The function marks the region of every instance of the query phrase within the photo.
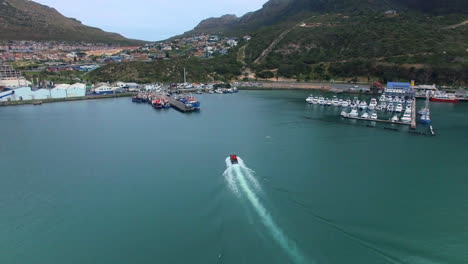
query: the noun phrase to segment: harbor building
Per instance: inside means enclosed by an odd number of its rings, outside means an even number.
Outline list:
[[[0,92],[0,101],[17,101],[34,100],[57,99],[65,98],[82,97],[86,96],[86,84],[77,83],[72,85],[64,84],[58,84],[55,88],[51,89],[43,89],[33,90],[28,86],[16,88]]]
[[[14,70],[11,66],[7,65],[0,65],[0,91],[5,90],[22,87],[29,86],[31,85],[31,82],[27,81],[20,73],[20,72]]]
[[[385,94],[388,96],[403,97],[410,98],[415,98],[415,94],[412,83],[394,82],[388,82],[385,90]]]

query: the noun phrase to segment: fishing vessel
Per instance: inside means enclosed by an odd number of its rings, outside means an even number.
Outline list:
[[[459,103],[459,99],[456,98],[455,95],[451,94],[448,94],[444,92],[439,92],[434,95],[435,96],[430,97],[430,101],[437,102],[454,103]]]
[[[158,99],[152,100],[152,106],[156,109],[160,109],[164,108],[164,103],[159,97]]]
[[[199,110],[201,105],[199,101],[193,96],[188,96],[186,99],[186,103],[190,104],[191,106],[197,110]]]

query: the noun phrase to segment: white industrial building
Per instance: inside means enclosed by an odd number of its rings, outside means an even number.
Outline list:
[[[24,87],[16,88],[11,90],[0,92],[0,101],[7,101],[30,100],[34,100],[55,99],[77,97],[82,97],[86,95],[86,84],[77,83],[72,85],[65,84],[61,84],[52,89],[41,89],[34,91],[29,87]]]

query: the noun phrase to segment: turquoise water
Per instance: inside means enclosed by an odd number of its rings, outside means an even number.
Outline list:
[[[243,91],[234,95],[199,95],[203,111],[184,115],[174,110],[158,111],[145,104],[133,104],[129,98],[47,104],[40,106],[0,107],[2,134],[0,149],[0,263],[113,263],[344,263],[378,264],[383,263],[445,263],[464,264],[468,262],[468,163],[468,104],[432,104],[432,118],[437,137],[410,135],[403,127],[401,132],[385,130],[383,124],[370,129],[366,123],[340,119],[340,109],[305,104],[306,91]],[[232,152],[238,153],[246,165],[242,168],[233,168],[230,179],[225,159]]]

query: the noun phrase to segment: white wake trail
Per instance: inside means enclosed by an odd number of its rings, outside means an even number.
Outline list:
[[[244,163],[240,161],[239,164],[232,165],[228,157],[226,163],[228,167],[225,173],[226,178],[232,177],[235,181],[231,181],[236,185],[236,190],[241,189],[264,224],[270,232],[273,238],[288,255],[294,263],[299,264],[307,263],[304,256],[299,250],[293,241],[289,239],[275,222],[271,215],[263,205],[255,193],[253,188],[250,187],[249,182],[253,184],[257,183],[259,188],[260,186],[255,178],[253,171],[246,167]],[[227,184],[230,184],[229,179]]]

